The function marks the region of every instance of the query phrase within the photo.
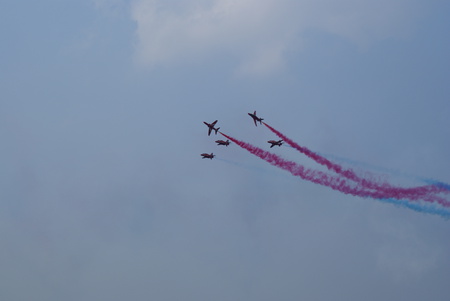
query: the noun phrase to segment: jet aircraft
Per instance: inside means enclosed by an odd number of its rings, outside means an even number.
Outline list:
[[[217,122],[219,120],[217,120],[211,123],[204,122],[204,124],[208,126],[209,130],[208,128],[208,137],[211,133],[213,129],[215,132],[216,135],[217,133],[220,128],[214,128],[214,126]]]
[[[216,140],[215,143],[216,141],[217,145],[222,145],[227,146],[231,143],[230,142],[229,140],[223,141],[225,140]]]
[[[254,111],[253,115],[252,113],[248,113],[248,115],[252,117],[256,127],[257,125],[257,121],[261,122],[259,123],[262,124],[262,122],[263,118],[260,118],[256,116],[256,111]]]
[[[281,146],[283,144],[283,140],[276,141],[274,140],[268,140],[270,141],[266,141],[271,144],[270,148],[273,148],[271,147],[278,145],[276,146]]]
[[[211,159],[211,160],[216,156],[212,153],[210,154],[204,153],[201,154],[202,158],[202,159],[207,158]]]

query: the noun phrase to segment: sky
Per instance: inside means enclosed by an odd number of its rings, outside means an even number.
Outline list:
[[[263,120],[310,150],[352,163],[351,168],[376,173],[403,187],[422,185],[419,177],[450,183],[450,126],[450,78],[449,1],[440,0],[182,0],[70,0],[12,1],[0,1],[0,205],[0,300],[188,300],[448,300],[450,293],[450,224],[448,219],[367,198],[348,195],[298,178],[261,160],[235,145],[220,147],[213,142],[224,137],[207,134],[206,123],[219,119],[217,126],[228,135],[268,150],[267,140],[277,138],[264,126],[255,127],[247,113],[256,110]],[[271,149],[275,154],[313,169],[325,169],[285,145]],[[202,160],[200,154],[205,152],[217,154],[213,160]]]

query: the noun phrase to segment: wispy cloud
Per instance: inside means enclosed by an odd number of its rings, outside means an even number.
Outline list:
[[[332,0],[216,0],[174,1],[150,0],[137,0],[132,7],[132,17],[137,24],[137,54],[140,63],[151,66],[181,63],[188,60],[200,61],[206,57],[211,57],[215,54],[227,55],[239,61],[238,72],[255,75],[267,75],[284,67],[286,51],[301,46],[302,35],[305,31],[313,29],[337,35],[348,39],[359,45],[367,45],[375,41],[404,33],[414,14],[414,1],[398,0],[387,1],[363,0],[345,0],[337,2]]]

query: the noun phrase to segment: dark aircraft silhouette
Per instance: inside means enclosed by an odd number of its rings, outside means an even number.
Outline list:
[[[216,141],[217,145],[222,145],[227,146],[231,143],[230,142],[229,140],[223,141],[225,140],[216,140],[215,143]]]
[[[278,145],[276,146],[281,146],[283,142],[283,140],[276,141],[274,140],[268,140],[270,141],[266,141],[271,144],[270,148],[273,148],[271,147]]]
[[[216,156],[212,153],[210,154],[204,153],[201,154],[202,158],[202,159],[207,158],[211,159],[211,160]]]
[[[211,133],[213,129],[215,132],[216,135],[217,133],[220,128],[214,128],[214,126],[217,122],[219,120],[217,120],[215,121],[210,124],[206,122],[203,123],[208,126],[209,130],[208,128],[208,137]]]
[[[257,121],[261,122],[259,123],[262,124],[262,122],[263,118],[260,118],[256,116],[256,111],[254,111],[253,115],[252,113],[248,113],[248,115],[252,117],[256,127],[257,125]]]

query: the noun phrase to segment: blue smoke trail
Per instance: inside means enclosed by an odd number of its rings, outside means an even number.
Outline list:
[[[402,207],[405,207],[421,213],[426,213],[440,216],[446,219],[450,219],[450,211],[436,207],[423,205],[419,203],[412,203],[408,201],[404,200],[399,200],[390,198],[388,199],[375,199],[381,202],[387,203]],[[261,168],[247,164],[244,164],[216,157],[215,159],[222,162],[239,167],[243,168],[260,173],[260,172],[267,173],[273,173],[266,169]]]
[[[427,184],[434,185],[438,187],[443,188],[449,191],[450,191],[450,185],[443,182],[438,181],[431,179],[419,178],[421,181]]]
[[[420,205],[422,204],[416,203],[412,203],[404,200],[390,199],[376,199],[382,202],[389,203],[395,205],[406,207],[413,210],[418,212],[431,214],[438,215],[446,219],[450,219],[450,211],[443,209],[430,206]]]
[[[388,199],[375,199],[381,202],[387,203],[402,207],[405,207],[420,213],[426,213],[440,216],[445,219],[450,219],[450,211],[443,209],[431,206],[427,206],[419,203],[412,203],[408,201],[404,200],[399,200],[390,198]],[[239,167],[260,173],[260,172],[267,173],[273,173],[266,169],[261,168],[247,164],[244,164],[216,157],[215,159],[219,161]]]
[[[391,169],[373,165],[366,163],[338,156],[328,154],[316,153],[328,159],[339,161],[349,164],[357,166],[362,168],[369,169],[396,176],[400,176],[400,177],[412,179],[416,181],[431,185],[435,185],[436,186],[450,191],[450,184],[439,181],[433,179],[425,178],[419,176],[411,175],[406,173]]]

